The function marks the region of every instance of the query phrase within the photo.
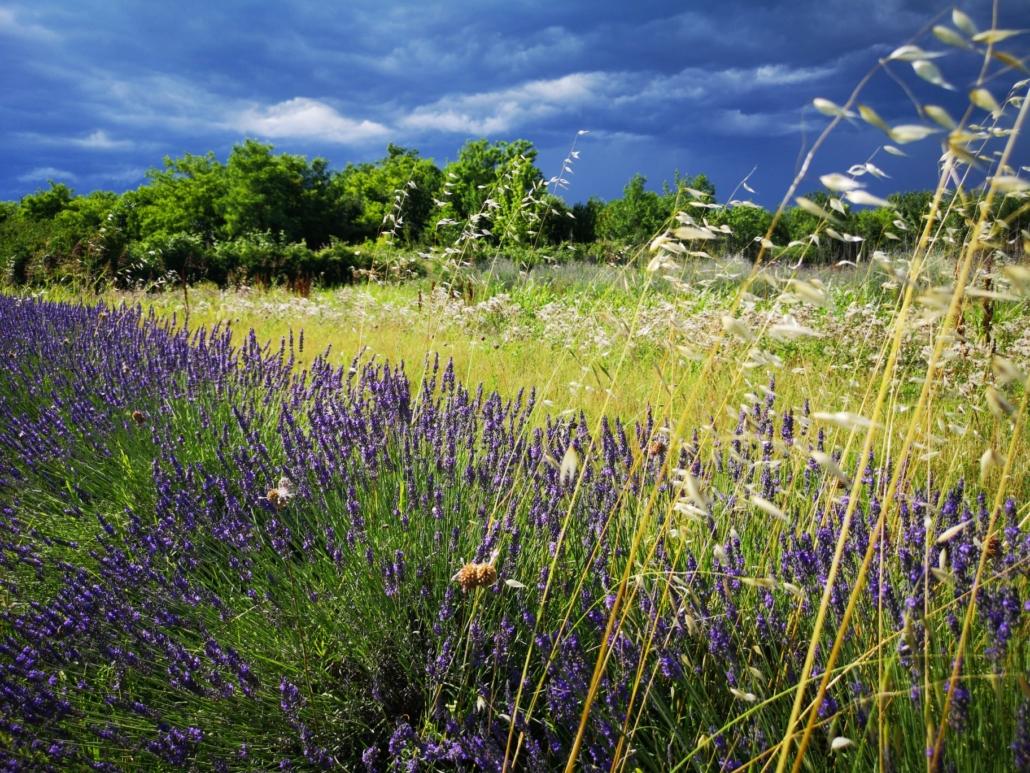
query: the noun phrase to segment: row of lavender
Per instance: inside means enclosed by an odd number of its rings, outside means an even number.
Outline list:
[[[0,707],[0,758],[6,769],[84,767],[107,770],[147,767],[439,769],[553,769],[570,756],[602,642],[611,646],[584,729],[578,765],[597,770],[625,763],[647,770],[732,768],[770,758],[782,736],[847,502],[815,463],[797,464],[796,449],[824,448],[803,412],[776,409],[773,392],[729,429],[730,440],[702,454],[696,437],[670,460],[667,436],[650,422],[630,430],[606,421],[591,435],[584,420],[540,419],[531,394],[510,401],[456,384],[452,370],[431,364],[417,386],[400,369],[369,363],[331,367],[327,353],[302,374],[293,370],[293,340],[274,351],[250,338],[236,350],[226,329],[187,334],[132,310],[76,307],[0,297]],[[980,551],[992,552],[952,709],[943,760],[961,767],[987,759],[1001,770],[1030,764],[1026,687],[1029,535],[1019,529],[1020,503],[1006,502],[1002,538],[985,541],[986,501],[959,482],[945,490],[910,488],[898,497],[899,527],[885,544],[820,714],[813,756],[820,765],[870,766],[881,752],[894,770],[925,765],[927,719],[938,715]],[[862,469],[865,490],[832,599],[831,616],[840,616],[882,503],[886,473],[871,462]],[[689,471],[709,492],[707,508],[681,499],[669,470]],[[747,503],[749,489],[789,515],[787,528]],[[466,563],[490,570],[455,575]]]

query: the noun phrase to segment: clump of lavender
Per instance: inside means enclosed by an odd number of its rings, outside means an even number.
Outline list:
[[[459,384],[451,367],[431,360],[417,388],[400,368],[369,361],[335,368],[324,357],[296,373],[291,348],[261,347],[253,334],[235,349],[228,329],[186,333],[132,309],[83,308],[0,297],[0,417],[0,756],[6,768],[171,766],[225,769],[458,768],[551,770],[565,762],[579,738],[578,764],[596,770],[625,762],[663,769],[692,759],[700,769],[764,759],[782,735],[792,687],[803,677],[805,650],[849,503],[837,478],[862,475],[863,483],[831,596],[830,616],[840,615],[882,507],[890,468],[870,458],[853,467],[821,436],[799,431],[801,413],[780,409],[774,383],[728,426],[726,444],[679,443],[652,419],[637,426],[540,415],[532,392],[509,399]],[[984,545],[992,551],[977,597],[980,608],[963,659],[946,755],[958,764],[981,758],[994,735],[1019,738],[1013,675],[1025,668],[1028,540],[1015,499],[1006,504],[997,543],[987,541],[984,507],[969,483],[946,487],[912,481],[895,492],[899,525],[877,549],[878,570],[864,592],[841,660],[849,669],[833,682],[817,714],[827,745],[844,736],[856,765],[874,764],[880,750],[859,742],[878,721],[908,729],[883,752],[899,767],[925,763],[921,702],[877,697],[918,691],[924,701],[948,688],[948,667]],[[818,675],[832,639],[821,639],[814,676]],[[1006,761],[1021,761],[1018,739]]]

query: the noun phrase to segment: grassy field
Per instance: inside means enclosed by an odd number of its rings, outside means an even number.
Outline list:
[[[483,768],[551,769],[575,758],[588,769],[705,769],[776,764],[784,728],[794,725],[817,769],[914,768],[932,761],[979,770],[989,749],[999,771],[1026,760],[1027,567],[1030,563],[1025,384],[1030,348],[1021,273],[996,272],[989,328],[982,295],[967,294],[944,342],[939,287],[957,268],[941,258],[916,275],[902,258],[856,268],[768,271],[747,286],[747,264],[706,262],[662,278],[630,267],[562,266],[522,273],[497,264],[469,275],[462,295],[427,280],[317,291],[305,299],[282,291],[201,287],[84,297],[53,288],[33,298],[2,298],[3,339],[4,559],[5,740],[11,764],[246,767]]]
[[[798,410],[807,401],[813,412],[863,412],[871,397],[867,375],[878,367],[902,296],[896,272],[907,270],[907,260],[819,269],[773,268],[763,272],[740,302],[739,315],[754,341],[726,332],[722,319],[731,312],[750,265],[736,260],[695,262],[669,281],[636,268],[577,264],[520,271],[509,263],[490,264],[470,274],[462,294],[430,280],[367,284],[313,292],[307,298],[275,289],[220,290],[212,286],[144,292],[111,292],[91,299],[114,306],[137,306],[191,328],[229,324],[238,345],[254,330],[262,344],[296,343],[295,362],[301,369],[329,350],[329,361],[340,365],[357,357],[404,364],[417,382],[434,359],[452,363],[459,380],[510,396],[534,388],[541,406],[556,415],[582,412],[592,423],[604,415],[632,423],[651,415],[695,427],[735,413],[775,378],[780,401]],[[942,385],[931,407],[929,422],[948,422],[950,435],[930,436],[926,454],[942,453],[970,475],[978,463],[965,444],[987,443],[993,425],[981,392],[985,380],[992,378],[991,352],[1001,352],[1023,371],[1030,361],[1027,303],[1016,296],[993,304],[991,330],[984,329],[983,301],[972,295],[963,310],[960,333],[943,354]],[[911,328],[905,331],[889,397],[888,426],[897,428],[918,397],[941,308],[931,289],[955,274],[955,262],[940,257],[926,266],[918,284],[924,289]],[[55,289],[45,294],[50,299],[90,300]],[[798,288],[814,287],[823,297],[806,298]]]
[[[687,380],[722,331],[722,316],[728,313],[749,266],[741,261],[703,262],[682,271],[680,288],[633,268],[578,264],[520,272],[510,266],[478,271],[471,276],[471,298],[430,280],[368,284],[316,291],[305,297],[275,289],[219,289],[210,285],[142,292],[115,291],[89,296],[52,287],[42,295],[48,299],[135,305],[191,327],[230,324],[239,342],[253,329],[273,345],[304,332],[304,345],[296,360],[301,367],[332,346],[334,359],[348,360],[360,352],[420,366],[428,351],[454,360],[459,373],[507,393],[532,384],[574,408],[595,412],[606,399],[615,401],[617,415],[634,417],[646,402],[666,402],[670,393],[683,395]],[[875,356],[899,298],[897,282],[878,265],[855,268],[765,272],[741,305],[756,332],[788,315],[813,328],[814,335],[770,337],[765,344],[790,367],[775,366],[782,376],[818,375],[805,396],[815,396],[826,377],[858,357]],[[1025,358],[1026,341],[1022,340],[1024,305],[1000,303],[994,336]],[[982,361],[986,351],[979,304],[971,303],[965,311],[972,327],[963,340],[963,354]],[[826,288],[825,299],[814,305],[795,293],[778,290],[796,279]],[[914,332],[906,337],[906,359],[915,367],[926,362],[919,349],[931,339]],[[620,377],[620,394],[606,394],[610,371],[621,361],[635,366]],[[923,281],[927,287],[954,271],[954,265],[942,260]],[[760,378],[772,371],[759,365],[750,369]],[[747,348],[738,345],[732,354],[746,354]]]

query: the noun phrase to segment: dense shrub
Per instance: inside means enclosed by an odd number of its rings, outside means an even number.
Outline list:
[[[191,282],[206,279],[219,280],[221,276],[216,267],[217,261],[212,262],[212,251],[197,234],[184,232],[157,233],[143,241],[133,245],[132,254],[134,258],[131,278],[135,280],[147,280],[161,276],[170,276],[180,281],[184,279]]]
[[[350,281],[355,270],[367,266],[367,259],[363,259],[352,247],[340,241],[333,239],[331,243],[314,252],[303,269],[305,276],[316,279],[321,283],[332,284]]]

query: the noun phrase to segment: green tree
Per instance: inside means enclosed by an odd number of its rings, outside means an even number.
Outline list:
[[[487,198],[496,193],[495,187],[517,157],[524,156],[533,164],[536,158],[536,150],[528,140],[519,139],[511,142],[501,141],[491,143],[485,139],[468,140],[460,150],[457,159],[444,168],[451,216],[459,220],[465,220],[481,211]]]
[[[225,168],[226,185],[224,201],[224,237],[234,238],[250,233],[268,231],[279,234],[289,243],[304,241],[315,248],[327,243],[330,237],[339,234],[342,225],[339,221],[345,214],[345,208],[333,188],[327,161],[319,158],[309,163],[305,157],[291,154],[274,154],[272,146],[249,139],[233,148]]]
[[[726,222],[732,232],[728,237],[728,249],[734,254],[739,254],[752,259],[756,258],[761,249],[760,240],[765,237],[772,221],[772,214],[764,208],[746,205],[739,205],[723,210],[726,214]],[[776,242],[776,234],[771,241]]]
[[[437,242],[445,243],[516,245],[537,243],[543,237],[539,235],[540,227],[546,228],[546,214],[549,208],[542,174],[536,166],[537,151],[528,140],[488,142],[485,138],[466,142],[455,161],[445,167],[439,209],[434,219]]]
[[[67,185],[51,182],[49,188],[26,196],[17,205],[9,204],[4,207],[4,216],[0,225],[0,250],[4,256],[4,272],[9,282],[38,281],[67,278],[91,282],[103,276],[115,276],[121,267],[120,261],[125,252],[125,238],[118,213],[119,195],[105,191],[96,191],[84,196],[76,196]]]
[[[573,205],[571,212],[573,217],[570,240],[577,243],[589,243],[595,241],[598,237],[597,226],[599,217],[605,205],[603,201],[596,197],[590,197],[587,201]]]
[[[804,258],[806,262],[812,263],[827,262],[832,255],[831,238],[821,233],[817,244],[811,240],[811,236],[823,227],[821,218],[815,214],[797,206],[786,208],[779,223],[784,230],[785,239],[789,243],[798,242],[802,244],[787,249],[787,255],[792,259]],[[839,217],[838,213],[829,206],[830,197],[824,189],[808,193],[804,196],[830,214]],[[835,228],[843,227],[836,224],[830,224]]]
[[[212,242],[220,233],[225,224],[225,214],[222,208],[228,190],[225,167],[221,165],[211,152],[204,156],[186,155],[178,159],[166,157],[162,169],[152,169],[147,172],[148,182],[142,186],[134,197],[141,234],[190,232],[198,235],[207,242]]]
[[[19,207],[26,217],[36,221],[52,220],[59,213],[70,205],[74,196],[73,190],[63,183],[58,183],[51,180],[49,184],[49,189],[30,194],[22,198]]]
[[[141,235],[187,232],[195,234],[208,243],[213,242],[224,230],[224,202],[229,188],[224,166],[218,161],[212,151],[203,156],[187,154],[177,159],[165,158],[161,169],[148,170],[148,183],[141,187],[134,197]]]
[[[530,151],[513,155],[507,158],[497,169],[497,179],[492,198],[497,203],[490,211],[493,232],[498,244],[509,246],[539,242],[538,236],[546,221],[562,214],[546,192],[542,174],[535,164],[536,151]]]
[[[29,216],[19,204],[5,205],[5,215],[0,223],[0,269],[4,283],[12,284],[22,284],[33,280],[33,264],[37,257],[44,252],[51,225],[50,219],[37,219]]]
[[[420,240],[435,208],[435,203],[444,175],[431,159],[421,158],[416,150],[390,144],[385,158],[373,164],[348,165],[334,180],[335,193],[341,200],[356,202],[358,209],[353,221],[353,230],[349,236],[354,240],[371,239],[385,232],[401,235],[409,243]]]
[[[862,251],[869,256],[874,250],[890,248],[894,241],[884,235],[888,232],[897,234],[898,229],[892,223],[898,216],[891,208],[879,207],[871,209],[864,209],[853,213],[849,223],[849,232],[863,238]]]
[[[76,258],[78,268],[90,282],[105,276],[114,279],[122,268],[126,250],[126,237],[119,209],[120,197],[111,191],[94,191],[87,195],[74,198],[69,205],[54,217],[52,226],[51,249],[59,261]]]
[[[890,194],[887,199],[894,207],[898,217],[908,225],[910,230],[917,234],[923,229],[930,205],[933,199],[933,193],[929,191],[910,191]]]
[[[708,201],[714,202],[716,198],[716,188],[707,175],[701,173],[689,178],[680,176],[678,170],[675,176],[676,188],[679,189],[689,188],[694,191],[698,191],[702,193]]]
[[[671,208],[668,197],[646,189],[646,178],[640,174],[635,174],[625,187],[622,198],[608,202],[597,218],[597,235],[604,239],[619,241],[632,244],[639,244],[647,241],[656,233],[661,230],[671,213]]]

